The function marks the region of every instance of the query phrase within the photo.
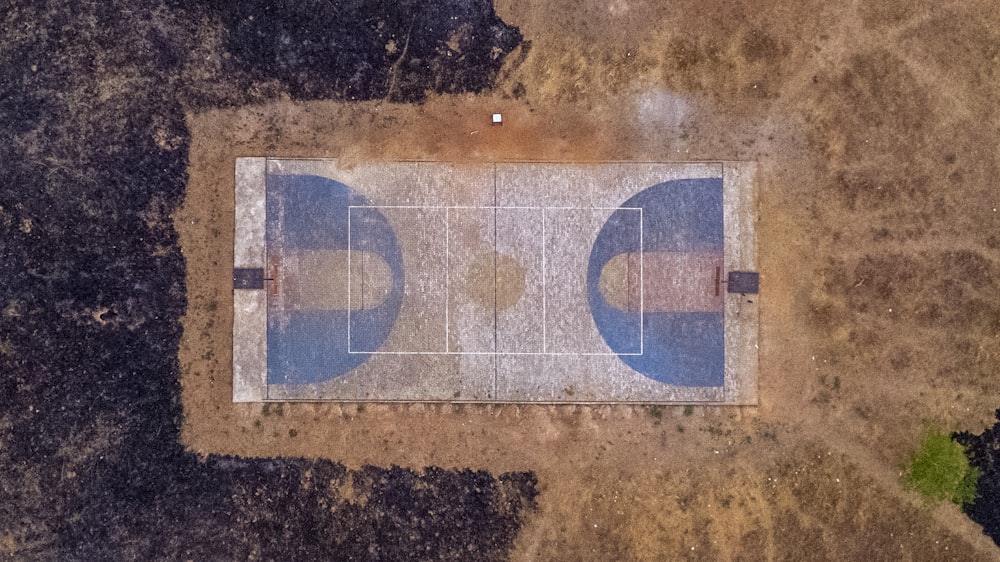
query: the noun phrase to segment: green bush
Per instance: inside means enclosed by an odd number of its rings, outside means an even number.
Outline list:
[[[970,466],[964,447],[938,429],[934,428],[927,431],[920,449],[912,455],[904,477],[907,485],[933,500],[948,500],[960,506],[966,506],[976,499],[976,487],[981,473],[977,468]]]

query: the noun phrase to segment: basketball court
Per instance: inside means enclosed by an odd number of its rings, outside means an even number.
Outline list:
[[[758,307],[756,264],[754,167],[752,163],[503,163],[470,165],[435,162],[382,162],[343,169],[330,159],[241,158],[236,161],[236,227],[234,273],[234,402],[306,400],[576,403],[698,403],[747,404],[756,402]]]

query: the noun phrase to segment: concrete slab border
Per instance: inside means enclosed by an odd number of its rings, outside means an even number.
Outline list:
[[[235,229],[234,268],[266,268],[266,178],[268,173],[307,173],[333,177],[348,184],[379,185],[386,177],[407,169],[418,177],[412,195],[393,207],[438,207],[450,212],[454,209],[508,209],[500,203],[517,202],[517,194],[506,193],[501,202],[496,190],[497,181],[505,181],[522,166],[544,171],[567,169],[572,176],[602,169],[604,174],[626,175],[630,167],[642,172],[635,181],[637,186],[648,185],[651,178],[721,177],[723,181],[724,239],[724,270],[757,271],[757,250],[755,234],[757,199],[755,184],[756,164],[752,162],[681,162],[659,163],[618,162],[582,163],[537,162],[507,162],[481,165],[472,173],[485,185],[493,175],[492,201],[484,194],[448,194],[446,201],[435,197],[434,187],[446,182],[450,164],[437,162],[390,162],[361,169],[341,170],[334,159],[236,158]],[[234,292],[233,345],[233,402],[293,401],[459,402],[565,404],[690,404],[751,405],[757,402],[758,342],[760,295],[727,295],[725,302],[725,378],[723,387],[683,387],[657,398],[602,399],[596,396],[557,396],[543,392],[534,398],[522,396],[523,392],[499,389],[494,379],[492,393],[450,399],[349,394],[335,399],[325,396],[321,386],[294,391],[267,383],[267,290],[235,288]],[[523,364],[544,369],[543,358],[522,357],[517,355],[553,355],[544,353],[468,352],[472,355],[487,355],[479,367],[496,370],[501,362],[529,361]],[[508,208],[563,208],[569,200],[542,201],[532,195],[526,202]],[[470,356],[465,368],[480,364]],[[604,354],[611,361],[617,361],[613,354]],[[589,201],[601,209],[600,201]]]

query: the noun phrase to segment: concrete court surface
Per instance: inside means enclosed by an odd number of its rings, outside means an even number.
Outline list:
[[[700,403],[745,404],[756,402],[758,295],[726,292],[727,272],[756,270],[754,166],[748,163],[507,163],[463,165],[433,162],[382,162],[342,170],[334,159],[239,158],[236,164],[236,226],[234,276],[234,401],[340,400],[589,403]]]

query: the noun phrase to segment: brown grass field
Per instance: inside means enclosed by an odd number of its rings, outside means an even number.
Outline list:
[[[492,94],[430,97],[424,104],[285,102],[191,114],[190,180],[185,205],[175,218],[187,264],[188,307],[181,350],[185,446],[198,453],[332,458],[354,468],[367,464],[535,471],[539,482],[538,506],[518,536],[515,560],[999,560],[1000,549],[953,505],[930,505],[901,485],[900,470],[929,422],[950,430],[982,431],[1000,404],[1000,152],[996,141],[1000,126],[1000,4],[983,1],[844,5],[825,2],[666,2],[621,0],[594,2],[499,0],[499,16],[521,30],[527,42],[511,55]],[[339,158],[343,164],[404,159],[479,162],[511,160],[592,161],[758,161],[761,328],[758,405],[753,407],[509,406],[298,403],[266,406],[231,403],[233,192],[234,157],[267,156]],[[504,126],[490,127],[490,113],[504,112]]]

